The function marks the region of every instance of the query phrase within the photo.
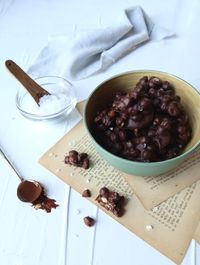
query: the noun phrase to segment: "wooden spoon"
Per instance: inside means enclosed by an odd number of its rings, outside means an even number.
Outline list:
[[[27,90],[31,95],[38,105],[39,107],[39,101],[42,96],[46,95],[50,95],[50,93],[43,88],[38,84],[28,75],[13,61],[11,60],[7,60],[5,63],[5,64],[7,68],[15,77]]]

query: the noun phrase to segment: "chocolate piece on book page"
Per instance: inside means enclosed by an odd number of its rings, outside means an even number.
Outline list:
[[[103,159],[99,155],[96,151],[89,137],[86,133],[81,122],[68,133],[45,154],[41,158],[39,162],[58,177],[77,191],[82,195],[83,190],[87,188],[91,191],[92,197],[88,198],[91,202],[95,204],[117,221],[144,240],[156,249],[172,260],[178,265],[182,260],[195,231],[200,219],[200,183],[196,183],[180,192],[165,202],[159,205],[158,209],[151,211],[145,210],[139,200],[133,193],[132,189],[122,175],[122,173],[112,167]],[[100,187],[107,186],[110,190],[117,191],[120,195],[124,195],[128,200],[125,209],[125,214],[118,218],[111,213],[100,206],[95,199],[99,193]],[[86,152],[89,156],[91,163],[91,167],[86,170],[82,168],[68,165],[63,162],[65,156],[72,149],[82,152]]]
[[[123,174],[126,180],[132,188],[146,209],[150,209],[164,201],[178,192],[184,189],[200,179],[200,149],[191,155],[189,159],[184,162],[176,169],[164,174],[154,177],[149,176],[145,177],[135,176]]]

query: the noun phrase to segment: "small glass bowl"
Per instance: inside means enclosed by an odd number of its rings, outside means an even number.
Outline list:
[[[46,90],[51,93],[51,96],[42,96],[43,104],[42,101],[39,107],[30,94],[28,93],[26,89],[22,87],[17,93],[16,98],[16,105],[21,114],[25,117],[34,120],[46,120],[56,118],[61,116],[70,114],[75,107],[77,102],[73,85],[68,81],[63,78],[55,76],[47,76],[43,77],[39,77],[34,80]],[[44,101],[44,97],[49,97],[47,103],[46,98]]]

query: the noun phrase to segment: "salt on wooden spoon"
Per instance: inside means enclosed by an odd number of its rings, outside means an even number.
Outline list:
[[[6,59],[5,64],[7,68],[15,77],[27,90],[39,106],[39,104],[40,98],[44,96],[45,95],[50,95],[50,93],[43,88],[38,84],[26,73],[13,61],[11,60],[7,60]]]

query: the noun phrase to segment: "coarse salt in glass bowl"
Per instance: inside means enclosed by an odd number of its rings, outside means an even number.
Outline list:
[[[16,98],[16,105],[19,110],[21,114],[27,118],[34,120],[46,120],[55,118],[59,117],[63,115],[67,115],[71,113],[75,107],[77,102],[73,85],[68,81],[63,78],[55,76],[48,76],[44,77],[39,77],[34,80],[52,95],[45,95],[40,99],[39,106],[23,86],[17,93]]]

